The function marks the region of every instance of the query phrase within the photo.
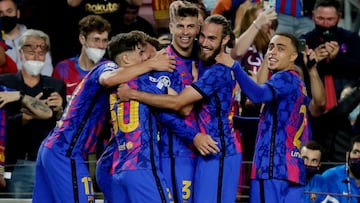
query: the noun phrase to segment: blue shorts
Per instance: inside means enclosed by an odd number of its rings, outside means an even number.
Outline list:
[[[193,187],[194,181],[193,183],[196,162],[197,158],[183,157],[174,157],[174,165],[175,175],[173,176],[171,172],[171,160],[168,156],[164,158],[161,158],[161,170],[166,180],[167,184],[170,188],[174,195],[173,188],[173,184],[175,180],[176,184],[177,192],[178,197],[176,202],[181,203],[185,202],[189,203],[193,203]],[[172,177],[176,178],[172,181]]]
[[[152,170],[143,169],[145,170],[128,170],[119,172],[112,175],[112,197],[111,202],[114,203],[139,202],[160,203],[164,202],[169,203],[173,203],[173,198],[170,189],[166,186],[166,182],[163,175],[158,170],[156,173],[156,178]]]
[[[112,175],[110,171],[112,166],[114,154],[115,150],[117,150],[117,142],[113,142],[106,146],[106,149],[98,160],[96,164],[96,171],[95,175],[96,179],[99,189],[103,192],[104,196],[104,200],[110,200],[112,196],[111,189]]]
[[[207,159],[202,156],[198,158],[198,161],[196,167],[194,182],[194,203],[217,203],[218,194],[221,198],[221,202],[228,203],[236,201],[236,197],[238,185],[238,181],[242,156],[240,153],[235,155],[224,157],[223,170],[219,172],[220,160],[221,159],[217,158]],[[222,188],[218,188],[220,182]],[[220,179],[219,173],[223,177]]]
[[[35,184],[33,195],[33,203],[39,203],[50,202],[54,203],[73,202],[86,203],[95,202],[95,194],[87,163],[82,155],[76,158],[70,158],[65,156],[62,152],[55,149],[49,149],[42,144],[39,149],[36,165]]]

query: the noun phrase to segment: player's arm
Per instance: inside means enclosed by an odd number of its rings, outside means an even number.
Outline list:
[[[247,51],[249,47],[253,44],[255,38],[259,31],[261,30],[262,26],[270,23],[274,20],[278,18],[276,13],[273,9],[269,9],[260,13],[256,19],[242,35],[237,38],[236,41],[234,48],[231,51],[231,56],[235,59],[237,59],[244,55]]]
[[[21,95],[20,91],[10,91],[8,92],[0,92],[0,108],[4,106],[5,104],[16,101],[21,101],[27,112],[29,112],[37,118],[40,119],[48,119],[52,117],[53,113],[51,109],[43,102],[36,98],[32,97],[28,95]]]
[[[179,112],[184,115],[188,115],[192,109],[189,105],[203,98],[203,96],[196,90],[192,86],[188,86],[177,95],[155,94],[145,92],[132,89],[126,85],[122,85],[118,88],[117,95],[121,101],[136,100],[158,108],[165,108],[174,110]]]
[[[169,130],[177,136],[181,138],[184,142],[191,144],[193,144],[200,153],[200,154],[204,156],[212,153],[213,155],[221,151],[217,145],[218,144],[210,135],[198,132],[194,129],[188,125],[186,124],[185,120],[176,114],[171,112],[167,112],[163,111],[164,112],[160,112],[157,116],[158,120],[162,125],[167,126]]]
[[[310,49],[307,48],[306,53],[307,54],[303,53],[303,59],[307,67],[306,67],[308,71],[310,80],[312,98],[309,105],[309,110],[312,116],[317,117],[315,116],[319,116],[325,111],[326,99],[325,90],[322,82],[318,73],[317,68],[316,55],[314,51]],[[309,62],[313,60],[313,64]]]
[[[125,68],[119,68],[113,71],[106,71],[101,75],[99,80],[101,85],[108,87],[112,87],[128,81],[138,76],[153,70],[160,71],[167,71],[172,72],[175,68],[175,61],[174,57],[167,54],[165,48],[157,53],[154,57],[140,64],[139,64]]]
[[[240,66],[237,66],[232,68],[236,79],[239,84],[241,89],[249,99],[255,103],[259,103],[271,101],[273,100],[273,91],[270,86],[265,83],[266,84],[261,84],[259,85],[251,78],[248,75]]]

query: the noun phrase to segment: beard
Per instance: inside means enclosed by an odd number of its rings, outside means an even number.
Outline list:
[[[221,46],[220,45],[218,46],[214,49],[212,54],[210,56],[206,57],[206,56],[201,49],[200,53],[199,58],[205,66],[210,66],[216,63],[215,57],[220,53]]]

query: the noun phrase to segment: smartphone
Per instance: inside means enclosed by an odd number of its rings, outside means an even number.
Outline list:
[[[264,10],[273,9],[275,9],[275,0],[264,0],[263,2],[264,6]]]
[[[298,52],[300,52],[300,53],[306,50],[306,40],[304,39],[299,39],[299,48]]]
[[[42,95],[41,99],[45,99],[49,97],[50,96],[53,91],[54,93],[54,88],[52,87],[43,87],[42,91],[43,93],[43,97]]]

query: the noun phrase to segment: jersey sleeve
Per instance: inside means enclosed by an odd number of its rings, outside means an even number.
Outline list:
[[[191,144],[193,143],[193,139],[198,132],[194,129],[185,123],[185,119],[179,115],[169,110],[160,110],[157,115],[157,119],[161,125],[165,126],[174,134],[179,137],[187,143]]]
[[[207,69],[199,79],[198,81],[194,82],[191,86],[199,92],[202,96],[206,98],[213,94],[213,93],[219,91],[217,90],[221,88],[226,85],[225,84],[227,80],[226,77],[226,71],[227,67],[221,64],[216,64]]]

